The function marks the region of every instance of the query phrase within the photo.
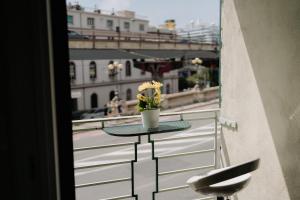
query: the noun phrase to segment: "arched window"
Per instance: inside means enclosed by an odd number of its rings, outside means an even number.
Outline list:
[[[95,79],[97,76],[97,67],[95,62],[93,60],[91,63],[90,61],[89,69],[90,79]]]
[[[170,94],[170,84],[168,82],[166,85],[166,94]]]
[[[146,73],[145,66],[143,64],[143,67],[140,72],[141,72],[141,75],[145,75]],[[142,62],[145,62],[145,60],[143,59],[139,60]]]
[[[115,91],[111,91],[109,94],[109,98],[110,102],[114,97],[115,95]]]
[[[126,71],[125,74],[126,72],[126,76],[131,76],[131,65],[130,61],[126,61],[125,65],[126,67]]]
[[[98,106],[98,98],[96,93],[93,93],[91,96],[91,108],[97,108]]]
[[[70,78],[72,81],[76,79],[76,67],[74,62],[70,62],[69,64],[69,68]]]
[[[126,99],[127,101],[132,99],[132,90],[131,89],[127,89],[126,92]]]

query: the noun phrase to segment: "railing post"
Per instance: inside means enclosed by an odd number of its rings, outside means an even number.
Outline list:
[[[215,141],[214,150],[215,150],[214,163],[216,169],[219,168],[219,149],[218,134],[218,119],[217,112],[214,112],[214,118],[215,122],[214,126],[215,138],[214,137]]]

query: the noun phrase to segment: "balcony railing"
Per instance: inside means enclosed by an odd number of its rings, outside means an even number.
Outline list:
[[[182,174],[191,172],[196,173],[204,173],[206,170],[219,168],[220,152],[219,132],[220,134],[218,119],[219,109],[210,109],[206,110],[190,111],[177,112],[161,113],[161,119],[164,121],[169,121],[174,118],[180,120],[189,121],[192,125],[192,135],[189,131],[190,129],[179,134],[174,134],[170,136],[166,136],[171,133],[144,136],[149,144],[151,145],[152,159],[156,164],[155,172],[152,173],[155,174],[155,190],[152,195],[152,199],[156,198],[158,193],[165,193],[184,189],[189,187],[184,183],[178,186],[170,187],[160,188],[160,179],[164,177],[176,174]],[[138,199],[135,188],[135,165],[138,161],[138,145],[142,144],[142,136],[136,136],[137,140],[132,142],[120,142],[118,143],[74,148],[74,154],[85,151],[95,151],[118,147],[134,146],[133,159],[123,160],[112,162],[87,164],[81,165],[75,164],[75,170],[80,170],[94,168],[98,168],[110,166],[114,166],[127,164],[131,167],[130,176],[107,180],[83,183],[85,184],[76,184],[76,190],[96,186],[100,187],[105,185],[124,182],[131,182],[131,192],[128,194],[99,199],[102,200],[133,199]],[[140,119],[140,115],[136,115],[132,116],[128,116],[82,120],[73,121],[73,134],[94,130],[100,130],[106,127],[128,123],[137,123]],[[191,151],[175,153],[169,153],[162,155],[158,155],[154,148],[161,143],[172,142],[183,142],[186,140],[197,139],[201,142],[201,138],[210,138],[213,145],[205,149],[198,149]],[[213,160],[213,162],[207,165],[198,166],[188,166],[180,169],[160,171],[158,166],[162,161],[175,159],[179,157],[182,158],[197,155],[202,155],[204,154],[209,155]],[[197,131],[201,122],[204,125],[210,124],[209,125],[211,131],[203,133]],[[214,199],[217,197],[211,197],[198,197],[197,200]],[[197,162],[193,160],[193,165]]]

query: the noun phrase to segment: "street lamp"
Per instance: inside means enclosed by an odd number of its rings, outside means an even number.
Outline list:
[[[108,66],[107,65],[109,77],[113,78],[114,81],[117,81],[118,74],[122,74],[120,72],[122,71],[123,67],[123,65],[122,64],[115,61],[116,62],[112,62],[112,60]],[[117,87],[115,92],[116,94],[117,89]]]
[[[122,64],[115,61],[116,62],[111,61],[109,65],[107,66],[109,78],[110,77],[112,78],[114,82],[118,80],[118,75],[121,75],[121,72],[123,68],[123,66]],[[114,92],[114,96],[109,103],[108,107],[111,107],[111,109],[113,112],[112,114],[114,115],[120,113],[118,112],[119,100],[119,93],[117,84],[115,85],[116,87]]]
[[[200,79],[199,75],[200,77],[200,72],[199,65],[200,67],[203,62],[201,59],[197,58],[196,58],[192,60],[192,64],[197,66],[197,77],[198,75],[197,79],[197,83],[196,83],[200,89],[200,80],[198,79]]]
[[[109,75],[110,77],[114,77],[114,79],[116,75],[122,70],[123,66],[122,64],[115,61],[116,62],[112,62],[111,60],[111,62],[107,67],[109,71]]]

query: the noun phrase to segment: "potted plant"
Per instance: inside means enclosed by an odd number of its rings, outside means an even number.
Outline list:
[[[138,102],[137,107],[139,111],[140,112],[141,112],[143,127],[146,129],[153,128],[157,128],[159,124],[160,107],[161,101],[161,87],[164,85],[161,83],[156,81],[152,81],[150,82],[146,82],[142,84],[138,87],[138,92],[137,96]]]

